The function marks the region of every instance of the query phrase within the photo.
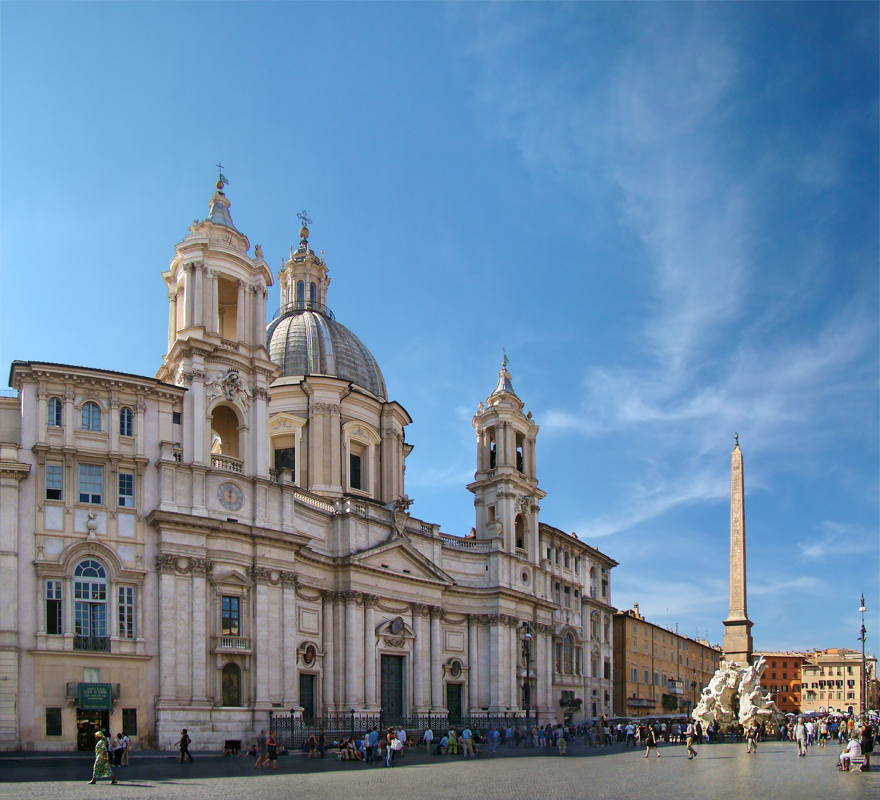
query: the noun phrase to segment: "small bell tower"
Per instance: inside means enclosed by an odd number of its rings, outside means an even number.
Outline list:
[[[539,503],[546,493],[539,489],[536,473],[535,443],[539,428],[529,414],[523,414],[523,403],[515,393],[505,354],[495,389],[488,397],[485,405],[481,402],[473,419],[477,444],[477,461],[475,479],[467,487],[475,496],[476,523],[475,527],[477,539],[501,538],[504,551],[526,556],[531,563],[539,563],[538,543]]]
[[[283,265],[278,274],[281,296],[281,314],[294,310],[311,309],[327,315],[327,291],[330,281],[323,255],[317,256],[311,249],[309,243],[309,225],[311,221],[304,210],[297,215],[302,224],[300,231],[300,243],[295,252],[291,246],[289,259]]]

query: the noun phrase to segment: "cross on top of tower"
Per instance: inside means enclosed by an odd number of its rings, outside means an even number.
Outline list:
[[[215,166],[217,166],[219,174],[217,185],[217,189],[222,192],[223,187],[229,184],[229,182],[222,172],[223,167],[221,162]]]
[[[305,209],[296,215],[299,220],[301,221],[303,226],[307,227],[312,224],[312,220],[308,216]]]

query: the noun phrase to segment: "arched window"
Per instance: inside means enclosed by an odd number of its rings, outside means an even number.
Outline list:
[[[129,437],[133,436],[133,413],[131,408],[124,407],[120,410],[119,423],[119,435]]]
[[[233,663],[228,663],[222,667],[221,678],[221,683],[222,705],[230,707],[241,707],[241,672],[239,666]]]
[[[62,427],[62,403],[60,399],[56,397],[52,397],[49,401],[48,408],[48,417],[47,424],[51,427]]]
[[[316,304],[316,299],[317,287],[315,283],[311,281],[310,286],[310,307],[314,307]]]
[[[74,571],[74,649],[81,650],[109,652],[110,646],[107,625],[108,610],[107,595],[107,578],[105,569],[101,563],[93,559],[86,559],[78,563]]]
[[[82,430],[100,432],[101,428],[101,415],[99,406],[92,402],[86,402],[82,408]]]
[[[304,281],[298,281],[296,289],[296,299],[298,308],[304,308]]]
[[[526,532],[524,520],[522,515],[517,515],[515,521],[515,532],[516,548],[523,550],[527,550]]]
[[[570,634],[566,634],[563,640],[563,646],[562,650],[563,672],[565,674],[573,674],[574,670],[573,659],[574,661],[574,645],[573,640]]]

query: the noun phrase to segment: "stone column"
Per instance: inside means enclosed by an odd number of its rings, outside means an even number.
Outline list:
[[[327,713],[335,707],[334,689],[335,666],[334,653],[335,649],[334,630],[334,592],[323,592],[323,633],[322,648],[324,652],[322,670],[323,713]]]
[[[119,429],[120,423],[119,416],[120,404],[118,394],[112,390],[110,399],[109,420],[110,453],[119,453]],[[116,487],[114,486],[112,491],[116,492]]]
[[[431,610],[430,626],[431,634],[431,660],[430,664],[431,686],[431,712],[444,712],[445,708],[442,690],[442,657],[441,634],[441,624],[442,608],[434,607]]]
[[[177,332],[177,293],[176,288],[174,292],[169,291],[167,295],[169,301],[168,350],[170,350],[176,338]]]
[[[468,683],[469,713],[473,714],[478,712],[480,708],[479,687],[479,652],[478,643],[479,623],[475,614],[467,614],[468,638]]]
[[[159,611],[158,640],[163,643],[159,650],[159,705],[167,705],[176,702],[176,637],[175,633],[178,608],[176,594],[175,563],[176,559],[173,555],[161,553],[156,558],[156,569],[159,574],[159,590],[158,607]]]
[[[281,616],[283,652],[286,656],[281,659],[283,672],[282,701],[284,708],[288,709],[299,705],[299,697],[297,676],[296,641],[297,622],[296,617],[296,575],[291,572],[281,572],[282,590],[282,611]]]
[[[64,427],[64,443],[65,447],[75,448],[75,429],[79,428],[81,424],[81,420],[76,419],[74,402],[75,400],[75,393],[72,388],[67,388],[64,393],[63,417],[62,419]]]
[[[430,680],[430,635],[427,623],[428,607],[422,604],[416,604],[413,608],[413,626],[415,637],[413,648],[413,712],[418,713],[426,713],[429,708]]]
[[[206,327],[203,308],[204,308],[204,282],[203,278],[205,270],[204,264],[201,263],[196,265],[194,270],[195,284],[194,313],[194,325]]]
[[[238,283],[236,327],[236,339],[239,341],[246,341],[245,315],[246,295],[246,284],[239,279]]]
[[[191,562],[192,574],[192,697],[194,704],[207,704],[207,666],[208,650],[206,640],[210,627],[206,611],[206,578],[212,573],[213,565],[210,560],[202,558],[192,558]]]
[[[40,383],[37,392],[37,396],[38,400],[37,405],[37,427],[38,431],[37,438],[38,442],[43,443],[47,442],[48,413],[48,391],[44,383]],[[70,423],[66,420],[62,420],[63,423]]]
[[[347,594],[345,601],[345,618],[346,636],[345,641],[346,661],[345,665],[346,673],[345,704],[348,709],[352,708],[356,711],[362,711],[364,703],[364,676],[362,663],[364,634],[363,628],[364,618],[360,606],[363,601],[361,593],[350,590]]]
[[[377,692],[375,618],[375,606],[377,598],[371,595],[364,595],[364,630],[363,634],[364,650],[364,677],[365,689],[364,706],[366,711],[374,711],[379,708]]]
[[[254,637],[254,658],[256,665],[255,675],[256,679],[255,704],[256,709],[266,709],[271,707],[269,692],[269,670],[277,667],[273,662],[268,632],[268,624],[264,617],[268,614],[269,604],[269,587],[263,571],[267,568],[257,567],[252,569],[252,574],[256,584],[255,591],[255,604],[252,616]]]
[[[211,312],[210,310],[210,331],[216,333],[220,333],[219,316],[219,296],[218,279],[219,273],[215,270],[210,270],[209,274],[210,280]]]

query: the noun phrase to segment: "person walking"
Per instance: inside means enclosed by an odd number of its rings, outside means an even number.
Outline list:
[[[277,770],[277,743],[274,730],[270,730],[269,735],[266,741],[267,752],[267,756],[263,763],[266,765],[271,765],[272,769]]]
[[[643,758],[648,758],[650,752],[653,748],[658,759],[660,756],[656,733],[653,726],[647,726],[645,742],[646,742],[646,752]]]
[[[111,784],[116,784],[117,780],[110,764],[106,740],[103,732],[99,730],[95,734],[96,738],[95,749],[95,758],[92,777],[89,783],[96,784],[98,778],[102,778],[109,777]]]
[[[177,744],[179,748],[180,756],[179,760],[181,763],[185,762],[187,757],[191,763],[194,760],[189,751],[189,745],[191,744],[191,740],[187,733],[187,729],[182,729],[180,738]]]
[[[806,743],[807,737],[807,729],[803,717],[799,717],[794,731],[798,749],[798,757],[806,757],[807,747]]]
[[[695,726],[692,719],[687,722],[688,724],[686,730],[686,747],[688,754],[688,761],[694,758],[699,754],[693,747],[697,734]]]
[[[268,765],[267,748],[267,739],[265,730],[261,730],[259,735],[256,738],[257,752],[257,756],[254,768],[259,769]]]
[[[756,723],[753,719],[746,733],[747,753],[757,753],[758,733],[758,728]]]

